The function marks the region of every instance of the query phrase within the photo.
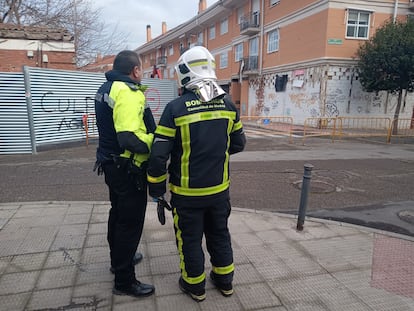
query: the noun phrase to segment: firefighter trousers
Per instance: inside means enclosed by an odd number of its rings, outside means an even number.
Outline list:
[[[136,252],[142,234],[147,204],[147,190],[138,190],[135,183],[132,181],[130,176],[125,168],[121,168],[114,163],[105,164],[103,168],[105,177],[105,183],[108,185],[111,208],[109,213],[107,238],[110,249],[111,264],[114,269],[115,275],[115,287],[119,288],[126,287],[135,282],[135,271],[133,263],[133,258]]]
[[[231,239],[228,227],[228,220],[231,210],[230,200],[226,199],[212,204],[207,204],[203,206],[192,207],[173,206],[174,226],[177,246],[180,257],[180,261],[181,275],[184,281],[197,292],[205,287],[205,273],[204,269],[205,259],[204,253],[202,247],[202,239],[204,234],[206,241],[207,250],[209,254],[213,272],[218,282],[226,284],[232,282],[234,269]]]

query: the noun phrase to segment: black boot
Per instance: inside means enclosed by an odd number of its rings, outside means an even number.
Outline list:
[[[216,278],[214,273],[211,270],[210,275],[210,277],[214,286],[218,289],[223,296],[228,297],[232,295],[234,291],[233,290],[232,283],[219,283]]]
[[[196,292],[195,291],[190,289],[190,285],[183,280],[182,277],[180,277],[179,282],[179,286],[182,292],[183,292],[188,295],[194,300],[198,302],[205,300],[206,296],[205,289],[201,289]]]
[[[135,297],[144,297],[149,296],[153,294],[156,288],[152,285],[143,283],[136,281],[130,285],[125,287],[126,286],[119,287],[115,286],[113,289],[113,294],[118,295],[127,295]]]

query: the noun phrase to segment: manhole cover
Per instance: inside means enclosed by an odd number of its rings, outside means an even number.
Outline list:
[[[326,177],[327,178],[338,180],[341,180],[355,178],[359,178],[360,176],[359,174],[351,172],[352,171],[340,171],[320,170],[315,172],[315,176],[321,177],[322,178]]]
[[[331,193],[336,191],[336,186],[330,183],[329,183],[322,181],[315,180],[311,180],[310,183],[309,193]],[[293,183],[293,184],[297,189],[301,190],[302,188],[303,181],[298,181]]]
[[[406,211],[401,211],[398,213],[398,217],[402,220],[406,222],[414,225],[414,212],[409,210],[404,210]]]

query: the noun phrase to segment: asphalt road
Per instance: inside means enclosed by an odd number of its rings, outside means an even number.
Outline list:
[[[295,138],[291,144],[286,138],[263,134],[248,136],[246,151],[231,157],[231,191],[232,205],[236,207],[277,212],[298,213],[305,164],[312,164],[313,168],[306,208],[308,216],[320,217],[354,223],[414,236],[414,144],[388,144],[356,140],[331,143],[328,139],[308,139],[305,146],[300,138]],[[98,176],[92,171],[95,155],[96,143],[92,142],[88,147],[83,142],[68,145],[50,146],[33,155],[0,155],[0,202],[55,201],[95,201],[108,200],[108,193],[102,176]]]

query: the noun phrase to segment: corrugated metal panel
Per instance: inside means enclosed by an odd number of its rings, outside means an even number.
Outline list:
[[[24,73],[0,73],[0,154],[35,153],[37,146],[85,139],[85,133],[82,120],[83,115],[94,113],[94,99],[96,91],[105,80],[104,74],[75,71],[56,70],[40,68],[24,67]],[[147,101],[153,112],[157,122],[167,103],[178,96],[176,82],[171,80],[143,79],[142,83],[148,86],[146,93]]]
[[[82,125],[82,115],[90,113],[94,113],[94,99],[96,91],[105,80],[104,74],[75,71],[54,70],[25,67],[25,74],[29,77],[26,88],[30,93],[31,104],[33,113],[33,120],[36,145],[40,146],[42,145],[63,142],[80,140],[85,138],[85,132]],[[158,120],[166,104],[177,96],[177,84],[174,80],[143,79],[141,83],[148,86],[146,93],[147,101],[153,111],[155,119]]]
[[[31,141],[28,118],[28,113],[26,104],[25,93],[24,77],[22,73],[0,73],[0,154],[32,153],[32,148]]]
[[[172,80],[146,79],[142,79],[142,84],[149,86],[145,93],[147,102],[151,108],[154,115],[155,120],[158,121],[165,107],[168,102],[174,99],[178,96],[178,87],[176,81]]]
[[[72,141],[80,140],[85,138],[85,132],[83,128],[82,117],[83,115],[94,111],[94,102],[95,92],[105,80],[104,74],[75,71],[56,70],[37,68],[25,67],[24,72],[26,76],[26,90],[30,95],[31,106],[33,115],[34,138],[36,146]]]

